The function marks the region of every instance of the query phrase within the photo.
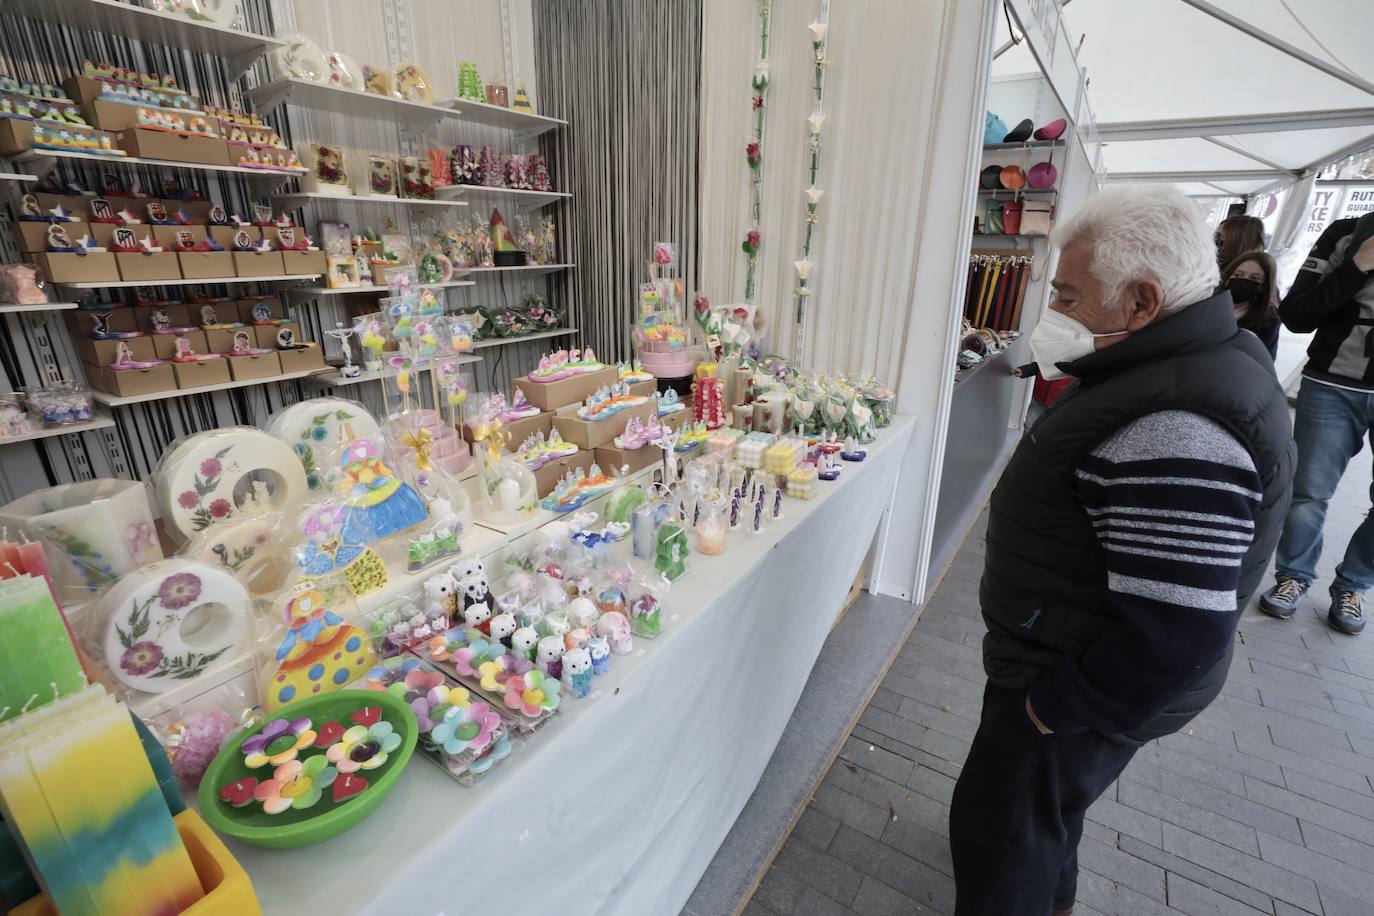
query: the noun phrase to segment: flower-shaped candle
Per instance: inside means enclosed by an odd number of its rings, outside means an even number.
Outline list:
[[[536,669],[527,671],[522,675],[513,675],[506,680],[504,701],[506,706],[529,718],[536,718],[547,711],[551,712],[557,708],[560,702],[561,684],[557,679],[546,676]]]
[[[379,721],[370,726],[356,725],[345,731],[340,741],[325,752],[328,759],[335,764],[340,772],[347,774],[361,769],[368,770],[375,769],[385,764],[390,753],[399,748],[402,742],[402,736],[396,732],[391,722]]]
[[[294,720],[276,719],[268,722],[258,734],[245,741],[241,747],[245,757],[244,764],[251,769],[256,769],[266,765],[278,766],[296,759],[300,751],[310,746],[317,737],[309,718],[299,718]]]
[[[262,803],[264,812],[273,815],[282,813],[292,808],[299,809],[310,808],[321,800],[324,789],[332,785],[339,772],[329,764],[324,756],[318,755],[303,761],[291,759],[277,767],[272,778],[259,783],[254,792],[254,798]]]
[[[500,725],[500,717],[484,702],[474,702],[465,708],[455,706],[445,711],[442,718],[429,735],[437,747],[450,759],[470,751],[479,753],[491,743],[493,733]]]

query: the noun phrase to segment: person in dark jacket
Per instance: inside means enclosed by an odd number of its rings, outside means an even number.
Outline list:
[[[1226,288],[1231,294],[1239,326],[1255,334],[1268,349],[1272,358],[1276,358],[1281,324],[1278,311],[1279,298],[1276,280],[1277,270],[1274,258],[1262,249],[1243,253],[1222,267],[1222,281],[1218,291]]]
[[[1300,334],[1316,331],[1307,353],[1297,404],[1294,433],[1299,453],[1292,503],[1276,554],[1276,584],[1260,598],[1260,610],[1281,620],[1293,617],[1314,580],[1323,544],[1323,529],[1327,506],[1351,458],[1359,452],[1374,423],[1374,214],[1334,221],[1317,240],[1278,311],[1285,327]],[[1329,590],[1328,625],[1352,636],[1364,630],[1362,595],[1374,582],[1374,522],[1367,516],[1350,538]]]
[[[1087,808],[1114,782],[1141,744],[1181,729],[1219,694],[1228,672],[1239,607],[1260,585],[1287,508],[1295,456],[1286,401],[1268,354],[1254,335],[1239,330],[1229,292],[1213,293],[1219,276],[1209,231],[1192,202],[1171,188],[1127,186],[1091,196],[1053,235],[1062,251],[1053,285],[1057,295],[1029,340],[1044,377],[1073,376],[1077,381],[1022,438],[991,498],[980,603],[988,631],[982,646],[987,683],[979,727],[956,785],[949,815],[958,916],[1045,916],[1072,912],[1076,891],[1078,845]]]

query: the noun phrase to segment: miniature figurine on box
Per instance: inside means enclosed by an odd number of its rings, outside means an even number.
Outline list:
[[[535,666],[542,673],[550,677],[559,678],[562,673],[562,661],[565,649],[564,638],[560,635],[550,635],[539,639],[536,649]]]

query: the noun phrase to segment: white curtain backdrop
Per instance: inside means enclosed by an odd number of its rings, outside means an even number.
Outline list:
[[[937,92],[940,44],[948,0],[834,0],[831,7],[821,170],[816,184],[824,190],[813,257],[807,353],[800,354],[802,363],[830,371],[872,369],[894,384],[901,369],[905,329],[911,313],[926,172],[926,159]],[[748,209],[749,172],[744,152],[752,124],[749,81],[757,53],[757,6],[748,0],[705,0],[701,182],[703,292],[717,303],[742,299],[745,261],[739,247],[750,224]],[[772,13],[770,86],[764,152],[763,222],[756,300],[767,315],[769,350],[791,356],[795,338],[794,263],[800,256],[809,151],[806,117],[812,112],[812,46],[807,24],[819,15],[819,0],[775,0]],[[947,302],[930,302],[927,308],[943,316]],[[948,214],[947,230],[958,215]]]

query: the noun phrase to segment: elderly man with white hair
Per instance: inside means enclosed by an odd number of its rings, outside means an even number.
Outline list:
[[[949,819],[959,916],[1034,916],[1071,913],[1076,893],[1078,845],[1087,808],[1112,784],[1141,744],[1181,729],[1219,694],[1227,675],[1240,607],[1258,587],[1279,535],[1289,501],[1295,456],[1287,405],[1264,344],[1238,327],[1229,293],[1212,294],[1219,281],[1211,232],[1193,203],[1170,188],[1130,186],[1097,193],[1053,233],[1061,254],[1053,284],[1056,296],[1029,340],[1042,373],[1078,380],[1024,436],[991,498],[980,602],[988,630],[982,651],[988,679],[980,725],[954,792]]]

